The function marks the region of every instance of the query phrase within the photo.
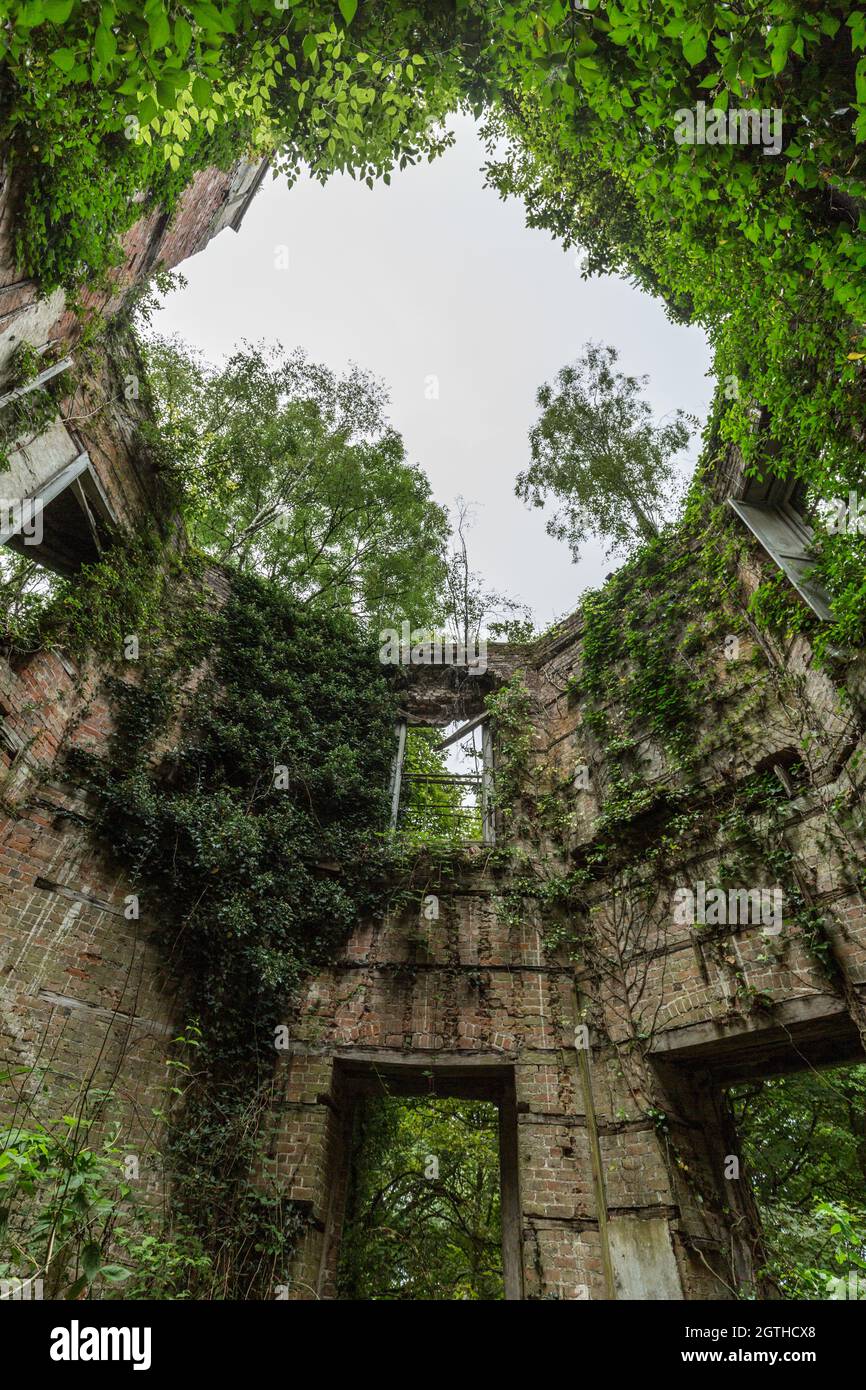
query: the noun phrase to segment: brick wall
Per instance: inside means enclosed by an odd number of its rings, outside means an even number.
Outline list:
[[[804,890],[828,923],[836,969],[828,971],[789,922],[777,939],[753,923],[698,931],[674,921],[669,884],[653,892],[650,862],[633,861],[628,893],[615,863],[590,887],[572,925],[594,945],[575,960],[558,942],[562,923],[529,894],[516,916],[502,909],[508,879],[480,853],[450,869],[420,861],[414,887],[439,896],[439,919],[431,923],[413,906],[380,923],[359,922],[339,961],[309,982],[300,1003],[286,1010],[292,1045],[276,1057],[269,1157],[258,1178],[303,1204],[310,1221],[297,1258],[281,1278],[294,1298],[332,1297],[345,1201],[353,1085],[364,1075],[390,1075],[423,1088],[488,1087],[499,1099],[514,1158],[505,1180],[515,1213],[517,1269],[509,1272],[509,1296],[548,1299],[725,1297],[754,1279],[761,1235],[747,1185],[724,1178],[724,1160],[736,1151],[720,1089],[739,1077],[785,1070],[795,1057],[825,1063],[863,1056],[866,911],[851,868],[863,857],[859,831],[845,844],[828,840],[831,808],[862,796],[858,709],[866,667],[852,666],[846,704],[799,637],[783,649],[767,642],[768,667],[718,660],[717,707],[693,733],[703,759],[695,795],[707,803],[706,825],[673,873],[678,882],[716,881],[727,846],[712,814],[750,773],[808,750],[806,786],[790,796],[784,832]],[[163,1133],[153,1114],[164,1102],[166,1042],[183,1023],[183,985],[168,968],[155,922],[127,915],[131,885],[93,841],[86,798],[64,779],[64,753],[75,742],[102,746],[113,728],[100,664],[49,651],[0,663],[0,1034],[29,1114],[56,1117],[90,1086],[113,1088],[123,1119],[123,1145],[141,1158],[141,1182],[160,1192]],[[591,785],[571,792],[568,842],[535,845],[567,865],[592,849],[611,768],[565,687],[582,660],[582,622],[576,614],[528,660],[536,765],[568,782],[577,762],[593,765]],[[109,360],[71,381],[62,409],[123,525],[134,527],[165,508],[158,481],[136,441],[136,406],[121,391],[124,364]],[[198,176],[169,227],[157,212],[136,223],[126,240],[127,258],[114,290],[89,302],[110,312],[159,259],[170,265],[199,249],[222,218],[230,177],[210,170]],[[73,345],[80,325],[55,295],[45,302],[16,271],[9,247],[14,188],[0,188],[0,363],[19,341]],[[513,672],[522,654],[497,649],[483,683],[444,681],[427,671],[403,692],[411,720],[474,714],[482,694]],[[676,776],[649,735],[643,741],[646,780],[661,785]],[[748,566],[730,580],[747,594],[760,575]],[[575,1047],[575,1026],[587,1022],[589,1051]],[[773,672],[796,676],[784,689]],[[641,828],[650,849],[655,827]]]
[[[222,213],[240,173],[247,167],[244,159],[230,170],[208,169],[197,172],[170,219],[160,207],[149,211],[131,227],[122,240],[123,260],[110,272],[108,287],[83,291],[80,296],[81,311],[68,307],[62,289],[43,296],[37,283],[22,273],[15,259],[14,230],[20,190],[14,177],[0,168],[0,384],[10,357],[22,341],[39,348],[50,345],[61,355],[73,347],[92,312],[111,317],[122,305],[129,293],[142,284],[159,264],[169,270],[203,249],[215,232],[223,229]]]
[[[811,663],[807,644],[798,637],[765,668],[744,659],[738,668],[719,653],[717,706],[694,735],[705,754],[694,795],[707,806],[706,824],[669,874],[673,883],[719,882],[728,846],[716,826],[718,810],[748,775],[808,746],[808,786],[789,797],[783,830],[808,900],[824,914],[835,946],[836,971],[817,958],[788,914],[777,938],[756,921],[698,928],[675,921],[671,888],[634,895],[642,873],[652,885],[651,861],[632,863],[628,893],[614,864],[589,890],[579,926],[597,947],[576,964],[545,943],[554,921],[528,896],[516,925],[500,911],[504,884],[481,862],[438,880],[431,865],[419,881],[440,899],[439,921],[427,922],[418,907],[382,924],[359,926],[342,960],[311,982],[294,1028],[292,1057],[284,1068],[284,1094],[294,1099],[280,1117],[274,1143],[288,1143],[293,1163],[291,1192],[311,1203],[312,1227],[292,1288],[298,1299],[331,1290],[341,1213],[332,1196],[345,1180],[346,1153],[333,1141],[346,1100],[328,1080],[330,1066],[348,1058],[378,1074],[399,1056],[422,1077],[442,1073],[441,1094],[449,1094],[448,1060],[502,1067],[513,1079],[516,1092],[523,1296],[534,1298],[726,1298],[754,1280],[762,1257],[759,1225],[747,1183],[725,1177],[726,1159],[738,1155],[721,1088],[742,1077],[773,1074],[803,1063],[858,1060],[864,1052],[864,901],[850,880],[863,842],[837,848],[825,843],[831,806],[860,793],[856,710]],[[565,853],[551,842],[548,850],[566,866],[592,847],[611,769],[564,685],[580,669],[582,626],[578,616],[538,650],[526,673],[535,711],[534,757],[550,782],[571,779],[575,765],[589,759],[594,771],[589,788],[571,791],[572,835]],[[647,738],[646,778],[664,785],[675,775]],[[575,1047],[575,1022],[589,1018],[590,1049],[583,1067]],[[295,1078],[323,1063],[300,1111]],[[777,673],[797,675],[795,700]],[[849,688],[858,691],[863,671],[852,668]],[[747,588],[757,578],[746,571],[736,579]]]
[[[736,1152],[720,1093],[733,1079],[788,1069],[793,1055],[820,1063],[858,1058],[866,951],[864,903],[850,882],[850,852],[822,844],[830,805],[859,785],[850,713],[823,678],[805,684],[799,704],[781,702],[770,674],[751,673],[726,688],[730,704],[752,712],[738,726],[736,749],[713,748],[699,794],[719,798],[731,784],[731,751],[740,777],[797,742],[804,726],[817,730],[808,789],[791,798],[786,832],[804,881],[831,924],[840,974],[829,974],[789,922],[776,940],[751,922],[696,930],[674,920],[669,890],[642,898],[640,921],[614,870],[590,888],[577,926],[599,944],[617,942],[625,962],[618,977],[552,943],[552,918],[530,894],[517,914],[502,909],[509,876],[480,853],[447,870],[422,860],[415,876],[419,902],[380,922],[359,922],[340,959],[309,982],[299,1005],[287,1008],[291,1049],[276,1056],[269,1159],[259,1178],[304,1206],[310,1222],[296,1262],[279,1276],[294,1298],[333,1297],[346,1187],[351,1096],[341,1078],[346,1064],[378,1075],[398,1067],[448,1095],[462,1069],[506,1082],[514,1091],[521,1296],[535,1298],[724,1297],[755,1277],[761,1236],[747,1186],[724,1178],[725,1158]],[[0,675],[6,735],[5,820],[0,831],[0,952],[2,1023],[8,1056],[31,1071],[27,1093],[53,1111],[59,1093],[91,1082],[114,1086],[124,1100],[129,1151],[144,1155],[143,1180],[157,1188],[162,1137],[150,1118],[164,1083],[166,1039],[183,1024],[182,983],[170,976],[150,924],[123,916],[130,886],[92,842],[86,801],[62,780],[61,752],[74,742],[104,743],[112,725],[97,670],[77,670],[60,653],[41,653]],[[580,664],[581,627],[575,622],[553,650],[541,648],[528,675],[535,706],[535,757],[563,774],[590,744],[580,708],[563,693],[563,675]],[[726,845],[708,825],[673,876],[715,882]],[[574,790],[574,851],[589,847],[606,771],[601,764],[589,790]],[[429,922],[420,910],[421,892],[439,897],[439,920]],[[590,1048],[583,1058],[575,1046],[575,1026],[588,1020]],[[784,661],[808,667],[799,638]],[[669,775],[656,760],[647,775]]]

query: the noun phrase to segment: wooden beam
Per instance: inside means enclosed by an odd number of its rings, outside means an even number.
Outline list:
[[[399,811],[401,785],[405,752],[407,725],[405,720],[399,719],[396,727],[397,745],[392,771],[391,829],[396,829]]]
[[[442,751],[469,734],[475,729],[481,726],[489,717],[486,711],[459,727],[446,738],[436,745],[435,751]]]
[[[66,357],[51,366],[30,381],[25,383],[0,397],[0,409],[16,399],[42,386],[48,381],[67,369],[72,365],[72,357]]]

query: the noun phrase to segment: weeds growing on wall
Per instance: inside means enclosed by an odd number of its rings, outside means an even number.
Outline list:
[[[153,531],[144,530],[125,536],[123,544],[111,546],[97,562],[85,564],[72,580],[48,574],[25,555],[10,556],[0,571],[0,589],[5,601],[4,627],[0,631],[4,645],[13,658],[56,645],[82,664],[95,656],[111,662],[124,659],[127,637],[138,636],[145,654],[156,649],[165,636],[165,608],[167,589],[183,575],[190,579],[202,567],[191,557],[182,558],[167,552]],[[200,631],[204,601],[201,593],[189,589],[187,610],[176,615],[175,636],[185,635],[192,641]],[[30,571],[37,570],[40,582],[31,594],[24,592],[20,603],[14,600],[14,589],[23,589]]]
[[[769,879],[784,886],[787,920],[797,927],[808,949],[837,986],[841,976],[822,913],[815,908],[786,835],[792,789],[772,770],[707,783],[705,775],[719,749],[736,747],[740,761],[748,764],[750,747],[763,747],[762,685],[765,680],[785,685],[795,679],[773,667],[756,638],[756,606],[730,586],[735,562],[747,543],[717,510],[693,504],[689,523],[646,545],[599,590],[582,601],[579,667],[564,680],[563,695],[580,713],[576,744],[586,759],[581,787],[593,789],[592,827],[580,823],[573,777],[531,744],[530,694],[519,674],[488,702],[497,739],[497,796],[514,842],[523,847],[523,866],[516,857],[500,905],[508,920],[518,921],[527,897],[545,912],[548,944],[568,946],[578,959],[590,964],[600,942],[587,925],[594,881],[614,878],[622,895],[644,903],[634,917],[653,921],[653,905],[661,890],[672,891],[671,872],[714,826],[726,850],[719,871],[725,883],[741,884]],[[799,765],[806,780],[811,734],[804,727]],[[738,1006],[748,1008],[763,1005],[743,983]]]

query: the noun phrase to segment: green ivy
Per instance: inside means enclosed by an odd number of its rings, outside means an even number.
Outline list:
[[[208,670],[193,696],[180,696],[191,653],[182,642],[183,665],[167,640],[143,662],[140,681],[112,683],[118,717],[116,736],[106,757],[73,754],[73,765],[97,798],[96,830],[129,874],[145,915],[160,925],[160,937],[192,990],[187,1004],[198,1025],[180,1040],[178,1100],[169,1159],[180,1209],[207,1253],[213,1280],[244,1298],[282,1273],[303,1219],[279,1190],[250,1183],[250,1171],[262,1154],[261,1122],[276,1060],[275,1029],[291,1019],[292,1001],[305,977],[334,957],[359,919],[384,907],[388,779],[393,751],[394,704],[374,647],[351,618],[335,613],[309,615],[300,604],[256,579],[234,575],[227,603],[210,621]]]

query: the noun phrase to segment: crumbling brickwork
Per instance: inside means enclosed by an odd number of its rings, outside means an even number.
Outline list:
[[[103,749],[114,726],[103,683],[107,661],[75,658],[55,648],[0,656],[0,1032],[4,1062],[16,1068],[31,1120],[69,1112],[83,1089],[113,1091],[113,1115],[123,1117],[122,1144],[140,1161],[138,1182],[157,1193],[162,1184],[161,1125],[153,1113],[165,1104],[166,1044],[183,1016],[178,984],[152,940],[154,926],[129,905],[133,888],[93,842],[89,804],[63,770],[65,754],[74,746]],[[134,224],[124,241],[126,258],[113,274],[111,288],[83,295],[83,311],[67,309],[62,291],[43,297],[34,281],[22,277],[14,260],[15,183],[0,176],[0,391],[9,359],[22,341],[59,358],[73,350],[73,367],[59,379],[57,419],[42,434],[19,442],[0,476],[0,495],[6,505],[18,495],[33,492],[69,460],[85,452],[121,534],[158,522],[168,549],[180,542],[162,487],[138,433],[143,416],[138,363],[126,339],[74,359],[74,348],[91,312],[110,320],[159,263],[169,268],[199,251],[224,224],[227,208],[248,167],[244,160],[233,171],[207,170],[199,173],[170,220],[158,208]]]
[[[440,918],[430,923],[418,907],[382,924],[360,926],[341,961],[310,984],[287,1059],[273,1147],[290,1194],[310,1205],[311,1230],[291,1283],[296,1298],[332,1293],[341,1211],[333,1196],[345,1179],[345,1095],[333,1068],[348,1060],[385,1076],[398,1062],[444,1094],[453,1088],[455,1063],[513,1077],[517,1106],[517,1197],[520,1215],[520,1296],[535,1298],[724,1298],[755,1282],[761,1261],[759,1225],[747,1183],[726,1177],[727,1159],[739,1156],[721,1090],[729,1083],[813,1063],[855,1060],[863,1055],[864,907],[842,848],[827,843],[830,806],[859,797],[855,709],[811,663],[807,644],[798,637],[786,649],[770,649],[770,667],[738,666],[719,652],[719,708],[693,735],[707,746],[695,796],[707,802],[706,826],[673,873],[675,883],[718,882],[728,846],[716,823],[719,808],[756,769],[784,768],[808,731],[808,781],[787,800],[783,831],[805,894],[825,920],[832,960],[819,958],[790,919],[774,934],[760,920],[709,926],[677,923],[669,886],[642,905],[642,922],[612,863],[588,889],[577,933],[592,944],[574,964],[542,906],[526,895],[518,920],[501,910],[507,885],[481,850],[455,874],[427,866],[422,892],[437,894]],[[592,849],[611,771],[567,683],[583,659],[580,615],[534,651],[525,668],[534,707],[534,759],[550,776],[571,783],[575,765],[592,767],[589,783],[569,791],[570,835],[566,858]],[[648,739],[645,779],[663,784],[674,774]],[[637,827],[649,854],[658,825]],[[797,675],[797,700],[775,677]],[[746,567],[736,579],[746,593],[757,577]],[[587,1020],[588,1049],[576,1030]]]
[[[345,1194],[352,1093],[345,1068],[448,1094],[468,1084],[509,1089],[514,1099],[514,1166],[507,1180],[518,1214],[518,1266],[510,1271],[510,1296],[549,1299],[724,1297],[756,1278],[761,1236],[746,1185],[725,1178],[725,1159],[736,1152],[720,1090],[743,1077],[861,1056],[862,988],[866,973],[863,902],[848,881],[844,853],[823,843],[829,806],[857,786],[853,707],[840,704],[830,681],[811,671],[802,638],[773,660],[805,673],[800,702],[781,702],[771,671],[742,674],[720,665],[720,690],[749,713],[734,742],[709,739],[703,790],[708,799],[728,796],[754,768],[783,760],[806,726],[821,735],[811,745],[810,781],[788,803],[785,832],[812,901],[825,913],[837,968],[831,973],[791,924],[771,938],[755,922],[697,929],[675,920],[668,891],[646,905],[645,931],[634,932],[633,907],[613,869],[590,886],[574,927],[597,951],[576,961],[544,906],[528,891],[515,914],[507,869],[481,847],[453,862],[420,860],[414,887],[438,898],[438,920],[428,920],[416,902],[381,922],[359,923],[340,960],[309,983],[299,1007],[287,1011],[291,1046],[277,1056],[268,1179],[306,1210],[309,1225],[295,1265],[283,1277],[292,1298],[333,1297]],[[106,862],[88,832],[86,803],[57,777],[57,758],[72,741],[102,745],[112,725],[96,671],[80,672],[54,651],[6,668],[3,680],[7,817],[2,833],[3,1024],[8,1054],[51,1092],[88,1081],[118,1087],[130,1103],[129,1150],[149,1154],[157,1182],[160,1138],[148,1118],[162,1087],[166,1039],[184,1023],[178,990],[144,924],[123,916],[130,887]],[[607,771],[563,678],[581,663],[581,626],[579,619],[522,661],[533,698],[534,759],[565,774],[587,756],[594,768],[590,786],[573,790],[570,855],[592,846]],[[714,881],[726,847],[708,816],[706,832],[681,867],[682,882]],[[440,682],[438,715],[443,722],[457,697],[468,714],[463,683]],[[514,673],[516,656],[504,652],[492,664],[494,685]],[[419,709],[427,720],[437,714],[427,672]],[[617,956],[620,974],[598,966],[607,951]],[[646,776],[668,777],[663,758],[653,760]]]
[[[398,1091],[488,1096],[501,1107],[507,1297],[546,1299],[724,1298],[756,1280],[761,1234],[746,1182],[727,1178],[724,1160],[737,1152],[721,1090],[740,1078],[863,1056],[866,912],[851,866],[863,853],[856,826],[848,843],[835,832],[834,808],[859,802],[864,778],[858,761],[864,665],[849,664],[846,699],[814,662],[805,637],[781,647],[755,631],[744,637],[738,662],[718,653],[717,702],[693,732],[701,769],[691,793],[701,826],[670,871],[674,883],[718,882],[729,847],[723,812],[756,770],[776,770],[789,793],[777,835],[790,853],[801,897],[826,923],[823,955],[790,919],[773,936],[758,921],[696,926],[676,919],[669,881],[655,883],[650,851],[664,826],[651,816],[633,818],[628,884],[614,857],[594,872],[566,919],[525,882],[516,893],[508,849],[522,850],[523,879],[542,876],[546,857],[563,866],[590,861],[614,768],[572,690],[583,659],[583,622],[579,613],[530,650],[497,649],[483,678],[426,670],[400,677],[408,722],[441,724],[478,714],[485,700],[522,668],[531,701],[532,765],[547,782],[567,786],[568,826],[553,837],[540,824],[531,844],[510,844],[506,826],[495,849],[418,858],[409,902],[383,921],[358,923],[339,960],[308,983],[302,1000],[285,1003],[290,1045],[276,1054],[267,1179],[304,1208],[307,1231],[282,1285],[293,1299],[333,1298],[345,1204],[352,1105],[371,1077]],[[100,664],[49,650],[0,661],[0,1027],[4,1058],[23,1069],[25,1095],[35,1111],[87,1086],[113,1088],[124,1105],[124,1144],[142,1159],[142,1180],[159,1189],[162,1133],[152,1114],[164,1103],[166,1041],[183,1026],[183,981],[173,978],[153,924],[126,911],[133,889],[93,840],[87,802],[66,779],[64,755],[75,744],[103,747],[113,727]],[[88,384],[106,407],[88,417],[73,381],[62,409],[75,450],[86,450],[120,525],[134,527],[163,506],[159,483],[136,446],[136,405],[120,391],[117,362],[110,362]],[[109,314],[158,260],[173,265],[200,247],[223,218],[237,174],[199,174],[170,226],[153,212],[126,237],[127,261],[114,290],[92,301]],[[9,248],[13,189],[0,198],[0,369],[19,340],[68,348],[78,329],[59,296],[41,302],[32,283],[17,276]],[[641,744],[647,786],[676,787],[676,773],[649,732]],[[756,560],[729,577],[747,598],[761,571]],[[421,897],[433,894],[439,907],[435,921],[420,911]],[[584,785],[572,783],[578,764],[592,769]],[[763,649],[764,664],[748,662],[755,643]],[[725,492],[740,467],[731,459]]]
[[[22,274],[15,255],[15,226],[20,194],[16,178],[0,168],[0,383],[10,356],[23,341],[39,349],[50,347],[69,351],[94,313],[110,319],[137,287],[142,285],[157,266],[172,269],[201,250],[224,226],[238,227],[245,205],[240,193],[257,188],[264,166],[241,159],[231,170],[205,169],[196,174],[170,218],[161,208],[153,209],[133,224],[123,239],[123,261],[112,270],[107,287],[96,290],[85,287],[75,308],[68,307],[63,289],[44,296],[34,280]]]

